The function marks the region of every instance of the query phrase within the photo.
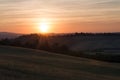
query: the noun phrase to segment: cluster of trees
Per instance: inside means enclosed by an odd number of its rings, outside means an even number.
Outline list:
[[[103,33],[99,34],[85,33],[76,33],[72,34],[61,35],[51,36],[46,36],[37,34],[23,35],[17,38],[13,39],[3,39],[0,41],[0,45],[6,45],[13,46],[22,47],[35,49],[48,51],[52,52],[59,53],[63,54],[68,55],[79,57],[83,57],[95,59],[106,61],[113,62],[120,62],[120,56],[116,55],[107,55],[101,54],[97,51],[93,53],[97,53],[93,55],[91,55],[89,54],[88,51],[84,51],[77,52],[71,51],[67,45],[65,45],[58,43],[51,44],[51,41],[50,43],[49,38],[58,37],[64,36],[62,37],[78,36],[83,35],[81,36],[85,35],[83,36],[90,35],[98,35],[111,36],[109,35],[114,36],[120,36],[120,34],[118,33],[113,33],[115,34],[109,33],[105,34]],[[87,55],[86,52],[88,53]]]
[[[53,37],[72,37],[85,36],[116,36],[116,37],[120,36],[120,35],[119,31],[118,33],[79,33],[75,32],[77,33],[73,33],[63,34],[59,34],[56,36],[57,35],[53,35]]]
[[[22,47],[36,49],[48,51],[60,53],[65,53],[69,51],[69,49],[67,45],[65,45],[57,43],[51,44],[49,40],[49,38],[50,37],[36,34],[31,34],[29,35],[23,35],[17,38],[13,39],[3,39],[0,41],[0,45],[6,45],[13,46]]]

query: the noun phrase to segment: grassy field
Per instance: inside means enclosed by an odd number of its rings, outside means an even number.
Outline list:
[[[0,46],[0,80],[120,80],[120,64],[118,63],[110,63],[97,61],[89,59],[75,57],[58,54],[35,50],[27,49],[23,48],[11,47]]]

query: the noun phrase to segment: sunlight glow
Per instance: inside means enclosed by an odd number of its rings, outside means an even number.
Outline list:
[[[43,19],[40,24],[39,29],[40,27],[40,32],[43,33],[48,33],[49,31],[50,26],[49,25],[46,19]]]

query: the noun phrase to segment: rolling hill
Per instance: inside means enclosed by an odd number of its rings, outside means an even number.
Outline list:
[[[30,49],[15,47],[10,47],[0,46],[0,80],[120,80],[120,64],[118,63],[112,63],[102,62],[94,60],[83,58],[81,58],[69,56],[53,53],[42,51]]]

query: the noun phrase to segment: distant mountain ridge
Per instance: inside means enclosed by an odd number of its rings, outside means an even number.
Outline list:
[[[16,38],[22,35],[22,34],[13,33],[7,32],[0,32],[0,40],[3,39],[7,38],[10,39]]]

